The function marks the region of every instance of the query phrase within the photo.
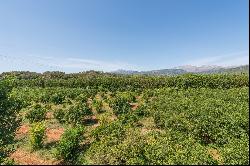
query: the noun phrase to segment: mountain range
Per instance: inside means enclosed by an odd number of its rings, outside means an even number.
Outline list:
[[[186,66],[181,66],[169,69],[165,69],[146,71],[142,71],[124,70],[118,70],[111,72],[116,74],[135,75],[176,75],[188,73],[197,73],[206,74],[225,73],[233,73],[237,74],[242,73],[249,73],[249,65],[233,66],[229,67],[225,67],[213,65],[194,66],[190,65],[184,65]]]

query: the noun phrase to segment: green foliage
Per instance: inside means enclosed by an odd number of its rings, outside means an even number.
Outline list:
[[[183,164],[190,165],[217,164],[218,162],[212,158],[211,158],[207,152],[207,148],[203,146],[197,142],[191,137],[188,137],[178,132],[170,132],[172,131],[161,134],[162,133],[154,132],[148,134],[147,140],[148,140],[145,146],[145,151],[144,153],[147,163],[153,164],[176,165],[185,165]]]
[[[163,134],[156,132],[152,132],[146,135],[141,135],[139,131],[130,128],[130,129],[125,130],[121,138],[106,136],[99,140],[95,141],[91,147],[87,151],[82,158],[84,162],[88,161],[87,165],[88,164],[100,164],[123,165],[157,165],[170,165],[197,164],[195,165],[204,164],[214,164],[219,163],[211,157],[209,155],[206,148],[198,143],[192,138],[186,138],[182,135],[175,134],[175,136],[170,134]],[[118,132],[116,130],[111,133]]]
[[[32,149],[35,150],[36,150],[42,147],[43,145],[43,144],[45,137],[45,124],[41,122],[36,122],[38,123],[33,123],[30,130],[29,135],[29,141]]]
[[[129,103],[125,98],[117,96],[117,97],[112,100],[110,105],[114,112],[114,114],[118,116],[118,115],[125,114],[131,111],[131,107]]]
[[[140,137],[134,132],[128,136],[125,134],[127,129],[123,128],[116,123],[115,123],[108,127],[109,128],[103,130],[106,134],[102,133],[102,137],[97,141],[93,143],[93,145],[89,148],[84,157],[85,161],[86,160],[90,162],[86,164],[93,164],[93,163],[105,165],[104,164],[118,165],[131,164],[145,164],[143,160],[143,154],[141,153],[143,150],[143,145],[144,145],[142,141],[140,141],[141,137]]]
[[[88,73],[80,73],[76,74],[65,74],[59,77],[48,78],[41,76],[37,76],[31,79],[22,79],[22,76],[19,80],[15,80],[14,84],[17,86],[30,87],[40,87],[45,88],[49,87],[78,88],[91,89],[93,95],[100,91],[109,91],[113,92],[118,91],[140,91],[148,89],[154,89],[166,87],[175,87],[187,89],[188,88],[201,88],[203,87],[215,89],[216,88],[220,88],[224,89],[231,88],[245,87],[249,86],[249,79],[247,74],[215,74],[211,75],[207,74],[189,74],[179,75],[174,77],[160,76],[135,76],[131,75],[125,76],[114,75],[104,74],[93,75]]]
[[[123,137],[124,131],[125,133],[125,128],[128,127],[126,124],[122,124],[121,121],[115,121],[108,124],[104,124],[100,126],[91,132],[91,135],[97,140],[103,139],[104,138],[108,138],[112,141],[117,141],[117,139],[122,139]]]
[[[123,92],[120,92],[116,95],[119,96],[121,98],[122,98],[127,101],[130,102],[135,102],[136,100],[135,93],[128,91],[130,92],[125,92],[127,91]]]
[[[18,117],[18,113],[20,109],[19,106],[16,101],[12,98],[8,97],[9,92],[10,94],[11,89],[11,85],[14,81],[12,79],[8,79],[2,80],[0,78],[0,164],[1,164],[6,161],[6,157],[13,151],[11,144],[13,144],[14,140],[15,132],[19,125],[20,125],[20,121]]]
[[[124,115],[119,116],[119,121],[121,124],[125,124],[134,125],[136,126],[138,121],[143,117],[146,116],[146,110],[144,109],[147,109],[143,106],[140,107],[133,111],[128,112],[127,114],[122,114]]]
[[[58,109],[56,110],[55,110],[53,114],[54,118],[58,120],[60,124],[61,123],[65,123],[65,118],[64,118],[66,113],[65,112],[63,109]]]
[[[249,77],[245,75],[218,75],[188,74],[171,77],[155,76],[121,76],[93,72],[70,74],[59,73],[40,75],[19,75],[17,80],[12,83],[16,87],[11,91],[6,89],[0,107],[5,108],[6,117],[1,114],[5,119],[13,106],[25,108],[33,103],[42,103],[46,105],[59,104],[54,112],[54,117],[61,123],[65,123],[74,128],[68,129],[61,138],[56,149],[58,159],[69,160],[73,163],[77,160],[79,164],[114,164],[129,165],[134,164],[149,165],[164,164],[169,165],[238,164],[249,164],[249,93]],[[89,125],[85,133],[86,141],[82,142],[83,132],[77,127],[87,120],[95,120],[95,125]],[[31,113],[35,106],[31,106],[27,114],[33,117],[39,117],[37,121],[43,119],[39,111]],[[92,98],[92,106],[98,113],[94,112],[94,117],[88,104]],[[110,106],[103,114],[99,114],[106,103]],[[1,152],[6,146],[1,139],[0,154],[7,154]],[[135,110],[130,107],[135,104],[138,106]],[[0,134],[2,139],[8,140],[5,136]],[[7,129],[2,126],[1,132]],[[7,87],[0,86],[3,90]]]
[[[84,164],[143,164],[147,165],[152,164],[181,165],[186,164],[218,164],[222,163],[229,164],[248,164],[249,160],[248,151],[249,147],[248,124],[249,126],[248,103],[248,88],[237,88],[225,90],[219,89],[209,89],[205,88],[199,89],[177,89],[165,88],[154,91],[154,96],[147,106],[139,107],[137,110],[128,112],[120,115],[117,121],[99,126],[91,134],[96,139],[81,159]],[[137,120],[145,116],[153,116],[158,129],[151,128],[151,131],[141,135],[136,125]],[[209,150],[212,146],[219,149],[217,156],[210,154]]]
[[[59,142],[56,148],[56,155],[58,159],[69,160],[75,159],[74,158],[80,145],[81,140],[82,142],[84,129],[83,127],[78,127],[76,128],[70,128],[65,131],[61,137]]]
[[[29,108],[27,114],[26,112],[25,118],[29,120],[30,123],[36,122],[40,122],[44,120],[45,120],[46,116],[46,114],[47,110],[39,104],[37,104]]]
[[[157,126],[163,129],[170,129],[194,136],[199,141],[204,144],[216,144],[217,146],[221,146],[227,143],[232,138],[240,138],[248,133],[248,118],[249,120],[248,111],[249,108],[248,103],[247,91],[246,87],[241,89],[220,90],[202,89],[191,89],[183,91],[170,89],[164,89],[158,92],[158,96],[152,103],[151,107],[149,108]]]
[[[229,143],[227,144],[221,149],[222,153],[222,157],[225,165],[249,165],[249,135],[248,135],[244,137],[239,139],[239,138],[230,139]]]
[[[60,109],[54,111],[54,117],[61,123],[65,123],[75,125],[82,124],[85,116],[92,115],[92,111],[91,110],[86,104],[87,103],[78,103],[74,105],[73,105],[68,108]]]
[[[84,93],[80,94],[77,98],[76,96],[76,101],[83,102],[81,103],[86,103],[88,99],[90,96],[90,95],[86,93]]]
[[[65,99],[64,95],[60,93],[56,93],[52,95],[50,101],[56,104],[62,104]]]
[[[103,108],[103,104],[101,100],[94,99],[92,103],[92,105],[95,109],[97,112],[98,113],[103,113],[104,112]]]
[[[75,125],[80,124],[84,123],[83,122],[84,115],[85,116],[91,115],[92,113],[91,109],[85,104],[87,103],[81,103],[74,105],[69,108],[66,112],[64,117],[67,123]]]
[[[15,159],[6,158],[2,161],[1,165],[17,165],[14,160]]]

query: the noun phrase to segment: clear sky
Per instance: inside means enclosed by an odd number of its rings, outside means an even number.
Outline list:
[[[170,68],[183,65],[223,65],[221,66],[248,64],[249,54],[249,1],[247,0],[0,0],[0,72],[18,70],[27,70],[39,72],[43,72],[49,70],[59,70],[67,72],[76,72],[93,69],[96,70],[111,71],[119,69],[136,70],[148,70]]]

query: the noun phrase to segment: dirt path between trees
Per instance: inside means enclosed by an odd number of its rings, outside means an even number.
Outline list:
[[[10,156],[17,164],[26,165],[59,165],[60,163],[60,161],[46,160],[42,159],[37,155],[35,153],[31,153],[23,150],[22,149],[18,149]]]

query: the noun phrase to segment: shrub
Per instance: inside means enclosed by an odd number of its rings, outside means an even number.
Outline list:
[[[125,99],[121,97],[116,97],[111,103],[111,109],[112,107],[115,114],[115,115],[119,116],[117,115],[125,114],[131,111],[131,107],[128,101]]]
[[[142,138],[135,132],[127,133],[127,135],[123,132],[125,132],[124,128],[122,133],[118,130],[113,127],[120,127],[118,126],[111,126],[107,128],[111,131],[104,134],[106,135],[100,138],[102,139],[94,142],[91,147],[87,150],[85,155],[89,159],[90,163],[87,164],[108,165],[140,165],[145,164],[145,162],[143,158],[143,145],[144,147],[145,143],[143,143]],[[111,129],[115,129],[117,130],[110,130]]]
[[[248,129],[249,119],[248,110],[249,108],[247,100],[248,97],[246,88],[225,90],[217,89],[209,89],[205,88],[203,89],[174,90],[167,89],[159,91],[159,94],[156,99],[152,101],[151,109],[149,108],[157,127],[164,129],[171,129],[194,137],[202,144],[206,145],[211,144],[215,144],[218,146],[222,146],[230,142],[230,139],[236,138],[240,138],[246,134],[248,134]]]
[[[53,114],[54,118],[58,120],[60,124],[61,123],[65,123],[65,117],[64,119],[65,115],[65,111],[62,109],[57,109],[59,110],[55,110]]]
[[[120,92],[116,95],[118,96],[122,98],[123,98],[129,102],[135,102],[136,100],[135,93],[128,91],[129,92],[126,91],[124,92]]]
[[[83,138],[84,127],[78,127],[76,128],[70,128],[65,131],[61,137],[59,143],[56,148],[56,156],[58,159],[69,160],[74,158],[78,148],[79,148],[80,143]]]
[[[102,101],[95,99],[94,99],[92,104],[95,109],[97,112],[97,113],[101,113],[105,111],[102,109],[103,104]]]
[[[230,140],[230,142],[223,147],[221,151],[223,160],[225,165],[249,165],[249,136],[247,135],[240,139],[234,139]]]
[[[17,115],[20,109],[16,106],[18,106],[16,102],[16,101],[11,98],[8,97],[9,93],[10,92],[12,87],[10,87],[10,80],[0,80],[0,165],[3,164],[1,163],[6,164],[6,157],[11,153],[13,149],[8,146],[13,143],[14,143],[14,138],[16,129],[17,129],[20,124],[20,121]]]
[[[64,117],[66,122],[69,124],[77,125],[78,124],[82,124],[83,122],[83,117],[89,115],[93,114],[92,113],[90,109],[85,103],[81,103],[70,107],[66,112]]]
[[[35,150],[41,148],[43,146],[43,142],[45,137],[45,124],[40,122],[32,124],[32,126],[30,130],[30,144],[33,150]]]
[[[43,121],[46,117],[46,109],[41,106],[42,105],[36,104],[35,106],[29,109],[25,117],[29,120],[29,122],[33,123],[34,122],[38,122]]]
[[[84,115],[85,116],[90,115],[92,114],[91,110],[89,109],[85,103],[78,103],[78,104],[70,106],[68,109],[59,109],[54,111],[54,116],[59,122],[60,123],[65,123],[75,125],[84,123],[83,122]]]
[[[2,163],[1,165],[17,165],[14,160],[15,159],[5,158]],[[1,163],[1,162],[0,161],[0,163]]]
[[[80,94],[80,95],[76,97],[76,101],[82,102],[83,103],[87,102],[88,99],[90,95],[87,93],[84,93]]]
[[[64,95],[60,93],[55,93],[57,94],[53,94],[50,99],[51,101],[52,102],[56,104],[62,104],[65,99],[65,96]]]

